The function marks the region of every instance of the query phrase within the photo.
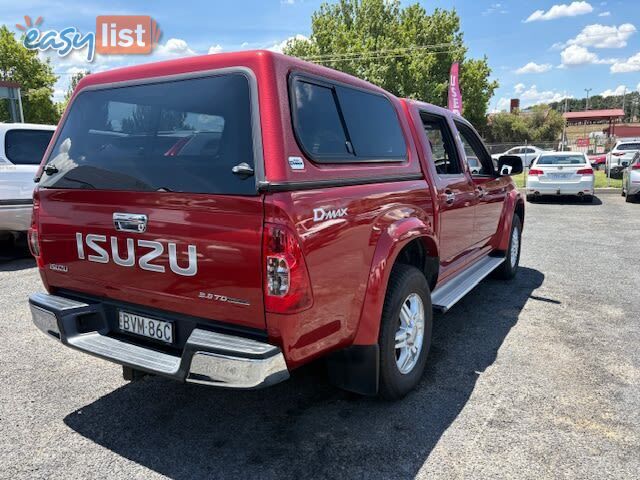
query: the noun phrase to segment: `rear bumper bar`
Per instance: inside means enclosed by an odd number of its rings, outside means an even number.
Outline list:
[[[289,374],[283,354],[278,347],[251,339],[200,329],[193,329],[180,356],[133,344],[124,339],[108,336],[108,329],[98,327],[107,323],[98,321],[104,314],[99,303],[89,304],[60,296],[38,293],[30,297],[29,302],[34,324],[43,332],[70,347],[109,361],[143,371],[168,377],[176,380],[228,388],[249,389],[265,387],[289,379]],[[85,328],[91,325],[95,328]]]

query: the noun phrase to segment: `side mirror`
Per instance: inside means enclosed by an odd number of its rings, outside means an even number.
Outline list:
[[[622,167],[628,167],[629,165],[629,161],[623,161],[621,164]]]
[[[522,173],[524,169],[522,160],[519,156],[515,155],[504,155],[499,158],[498,163],[498,173],[503,176],[516,175]]]

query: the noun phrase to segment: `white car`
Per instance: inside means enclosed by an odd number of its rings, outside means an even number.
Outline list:
[[[640,141],[618,141],[613,148],[607,155],[605,172],[611,171],[611,176],[620,176],[625,168],[623,164],[629,165],[635,156],[636,152],[640,151]]]
[[[35,185],[33,179],[56,126],[19,123],[0,123],[0,237],[24,233],[30,228],[33,190]]]
[[[640,152],[637,152],[634,157],[623,172],[623,176],[622,195],[626,197],[626,202],[632,202],[634,198],[640,200]]]
[[[523,163],[523,166],[527,167],[541,154],[546,151],[534,146],[518,146],[510,149],[503,153],[499,154],[493,154],[492,157],[496,166],[500,157],[504,155],[514,155],[520,157]]]
[[[595,177],[593,169],[586,155],[578,152],[544,152],[532,164],[526,180],[526,196],[528,201],[532,201],[543,195],[575,195],[580,197],[586,202],[593,201]]]

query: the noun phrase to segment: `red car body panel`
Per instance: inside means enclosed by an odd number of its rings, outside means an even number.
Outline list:
[[[523,202],[509,177],[473,178],[468,169],[454,178],[442,178],[436,172],[420,117],[421,110],[444,115],[455,132],[454,117],[449,111],[415,101],[398,99],[379,88],[343,73],[270,52],[259,51],[194,57],[92,74],[81,81],[75,94],[90,86],[243,66],[253,72],[257,85],[264,172],[262,192],[255,196],[245,196],[40,189],[39,229],[41,244],[40,272],[48,290],[66,289],[266,331],[270,342],[281,347],[290,369],[335,350],[352,345],[377,344],[381,314],[390,273],[398,254],[407,244],[418,239],[430,257],[439,258],[438,285],[444,282],[490,251],[507,249],[512,215],[518,202]],[[318,164],[307,158],[294,137],[289,100],[288,79],[292,73],[311,75],[385,95],[395,108],[407,147],[406,160],[392,163]],[[122,246],[127,235],[113,230],[112,213],[121,211],[147,214],[154,221],[140,238],[177,244],[179,263],[186,262],[185,246],[195,244],[198,254],[198,275],[187,277],[78,260],[76,233],[116,236]],[[264,222],[287,225],[296,233],[308,269],[313,299],[310,308],[291,315],[265,312],[262,240]],[[312,216],[315,208],[346,208],[349,215],[317,223]],[[201,291],[245,299],[250,305],[231,305],[200,298]],[[292,156],[305,158],[305,170],[291,170],[286,159]],[[50,265],[67,264],[72,275],[49,269]],[[338,187],[313,185],[318,182],[348,182]],[[455,204],[447,204],[444,196],[449,192],[456,193]],[[167,265],[166,250],[156,263]],[[396,181],[366,181],[387,177]],[[458,138],[458,150],[465,154]],[[293,184],[296,188],[278,188]]]
[[[80,292],[169,311],[261,329],[265,329],[262,287],[262,197],[227,197],[223,196],[83,190],[56,190],[40,189],[39,229],[42,240],[42,259],[46,265],[65,265],[71,274],[50,269],[43,269],[44,286]],[[120,255],[125,256],[127,238],[176,244],[179,265],[187,265],[186,245],[196,245],[198,270],[196,275],[189,277],[174,274],[169,267],[167,248],[151,264],[165,267],[165,273],[141,270],[137,264],[131,267],[116,265],[112,260],[105,264],[78,258],[76,233],[104,235],[108,241],[98,243],[111,254],[110,237],[117,238]],[[114,231],[112,213],[121,211],[145,214],[153,219],[145,233],[133,235]],[[199,297],[201,292],[243,299],[250,305],[236,305]],[[135,245],[136,261],[150,248]],[[86,247],[85,257],[93,253]]]

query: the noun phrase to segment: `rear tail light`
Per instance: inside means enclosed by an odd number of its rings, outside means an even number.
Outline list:
[[[625,154],[624,152],[612,152],[612,155],[617,157],[622,156],[626,155]]]
[[[544,172],[541,170],[535,169],[531,169],[528,174],[528,175],[533,176],[544,175]]]
[[[31,253],[36,258],[38,266],[41,267],[42,263],[40,256],[41,251],[40,246],[40,241],[38,227],[39,213],[40,205],[39,192],[36,187],[33,194],[33,204],[31,224],[28,233],[28,242]]]
[[[264,232],[264,255],[266,268],[265,273],[265,308],[268,312],[277,313],[294,313],[310,308],[313,302],[311,287],[308,272],[302,251],[294,232],[285,226],[273,224],[266,224]]]
[[[640,163],[636,163],[638,164],[635,164],[631,166],[631,170],[640,170]]]
[[[576,172],[579,175],[593,175],[594,173],[593,169],[591,168],[587,168],[585,169],[581,169]]]

